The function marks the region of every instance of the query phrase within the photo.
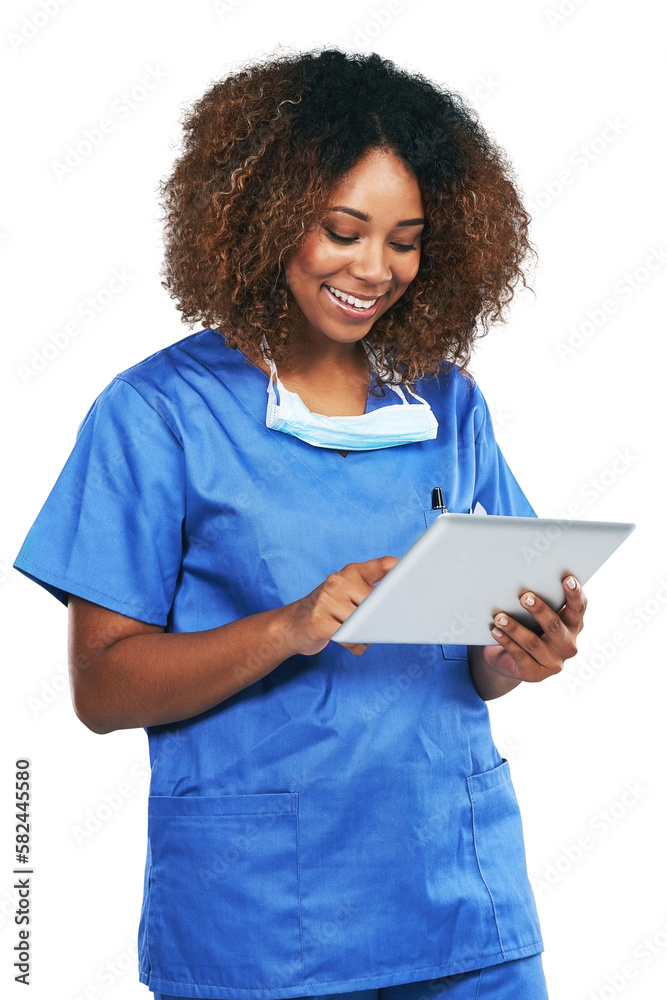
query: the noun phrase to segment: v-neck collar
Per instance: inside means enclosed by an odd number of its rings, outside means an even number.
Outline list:
[[[297,463],[320,482],[324,490],[332,493],[348,505],[365,515],[370,514],[385,494],[391,494],[396,480],[396,462],[400,462],[404,474],[421,461],[425,451],[429,451],[434,441],[414,442],[377,449],[350,450],[344,459],[336,449],[318,447],[289,434],[267,428],[266,419],[268,376],[239,349],[230,349],[218,331],[208,330],[200,333],[197,340],[188,344],[186,339],[177,345],[195,360],[209,369],[234,397],[241,408],[250,415],[267,435],[267,457],[275,447],[290,456],[290,461]],[[384,399],[370,395],[371,379],[366,412],[392,402],[393,391],[388,387]],[[225,379],[225,370],[239,376]]]
[[[252,383],[262,387],[263,391],[262,401],[262,413],[253,411],[258,418],[265,422],[268,399],[268,389],[270,377],[239,348],[235,349],[229,348],[221,334],[216,331],[211,331],[218,336],[227,354],[227,360],[243,366],[243,370],[252,372]],[[367,392],[364,415],[383,406],[395,403],[397,398],[393,390],[385,384],[385,395],[382,399],[371,391],[379,385],[378,372],[371,366],[370,370],[371,374]],[[337,449],[323,449],[335,452],[341,454]],[[346,454],[351,454],[351,449]]]

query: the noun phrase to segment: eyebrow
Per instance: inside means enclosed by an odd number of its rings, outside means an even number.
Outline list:
[[[360,219],[365,222],[370,222],[370,216],[365,213],[349,207],[341,206],[334,206],[329,210],[332,211],[344,212]],[[421,224],[425,224],[425,218],[415,218],[397,222],[397,227],[406,227]]]

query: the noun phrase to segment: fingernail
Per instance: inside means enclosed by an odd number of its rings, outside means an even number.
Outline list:
[[[496,628],[495,628],[493,629],[492,630],[492,635],[493,635],[498,638],[503,636],[503,632]]]
[[[497,620],[496,624],[503,626],[507,626],[508,622],[507,618],[500,616]]]
[[[528,595],[523,598],[525,604],[531,606],[535,604],[535,601],[533,597],[529,595]]]
[[[577,584],[575,578],[571,576],[566,580],[566,582],[567,586],[571,589],[575,589]]]

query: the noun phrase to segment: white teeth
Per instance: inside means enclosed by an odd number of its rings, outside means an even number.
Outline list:
[[[369,309],[377,302],[377,298],[370,300],[362,300],[348,295],[331,286],[326,286],[330,292],[343,301],[360,309]]]

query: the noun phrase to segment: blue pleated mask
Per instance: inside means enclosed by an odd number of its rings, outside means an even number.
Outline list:
[[[386,382],[402,402],[383,406],[363,415],[341,416],[328,416],[310,411],[297,394],[286,389],[279,378],[274,360],[265,353],[268,347],[264,339],[262,346],[265,360],[271,370],[267,392],[269,397],[266,414],[266,428],[289,434],[317,447],[345,450],[371,450],[431,439],[437,436],[438,423],[428,402],[405,386],[420,405],[409,404],[400,386]],[[379,362],[373,350],[361,340],[372,366],[381,376],[390,374]]]

